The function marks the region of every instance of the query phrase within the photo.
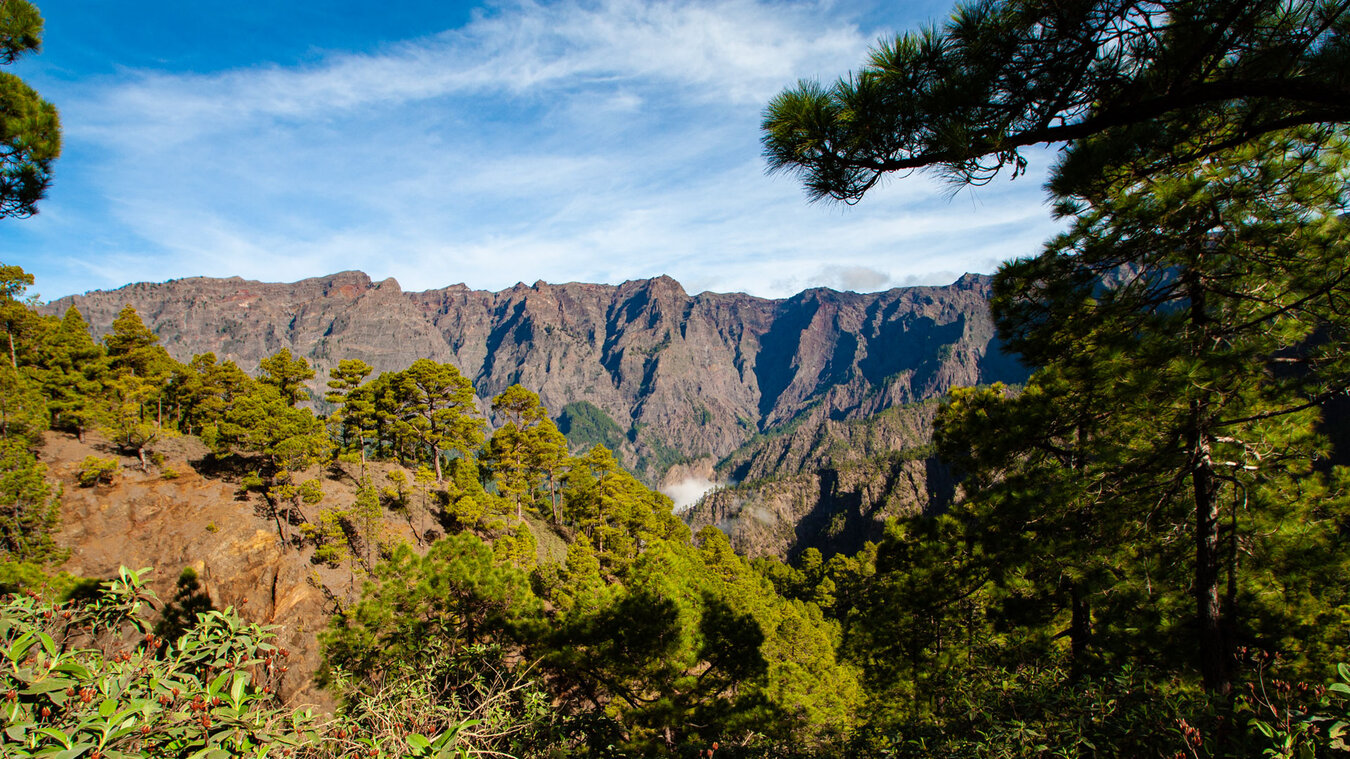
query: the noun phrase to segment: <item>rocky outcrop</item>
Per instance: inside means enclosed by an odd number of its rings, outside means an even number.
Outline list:
[[[838,552],[855,553],[865,541],[878,539],[888,518],[944,509],[953,496],[953,481],[948,469],[931,456],[932,425],[940,403],[935,400],[894,407],[860,419],[838,421],[814,409],[790,424],[753,438],[717,464],[713,478],[732,485],[708,493],[683,515],[694,531],[711,523],[727,532],[737,550],[747,556],[775,555],[788,560],[811,546],[828,556]]]
[[[969,274],[947,287],[913,287],[868,294],[815,289],[778,301],[737,294],[689,294],[669,276],[610,285],[534,283],[491,293],[460,286],[406,293],[391,279],[376,283],[357,271],[287,284],[200,278],[131,286],[59,299],[44,307],[51,314],[76,305],[98,334],[104,334],[123,305],[131,304],[177,359],[210,350],[252,372],[262,358],[284,347],[315,362],[322,376],[342,358],[361,358],[380,370],[400,370],[420,356],[453,363],[473,381],[484,400],[519,382],[536,391],[553,411],[580,400],[602,409],[627,433],[624,456],[652,483],[675,462],[704,458],[721,459],[754,436],[812,411],[834,420],[865,416],[890,407],[939,395],[954,386],[1021,378],[1024,373],[996,350],[988,311],[989,277]]]
[[[820,409],[809,410],[791,423],[754,437],[716,465],[714,478],[719,481],[743,483],[807,473],[825,467],[837,468],[860,463],[900,451],[912,451],[929,444],[939,401],[933,400],[891,408],[859,419],[839,420],[831,418]]]
[[[331,607],[325,596],[320,570],[308,560],[310,551],[285,550],[269,520],[259,517],[257,499],[237,496],[235,484],[200,474],[189,460],[204,456],[206,448],[193,438],[180,438],[162,446],[169,456],[163,467],[140,472],[133,459],[118,456],[92,434],[86,443],[58,433],[50,433],[40,455],[51,477],[62,486],[62,528],[56,538],[71,554],[62,569],[78,576],[96,578],[116,577],[119,566],[154,569],[149,584],[164,604],[172,600],[180,570],[191,567],[214,608],[236,607],[249,621],[276,626],[277,643],[291,652],[279,693],[288,703],[330,706],[331,698],[317,687],[312,676],[322,661],[315,634],[326,626]],[[80,460],[89,455],[116,458],[121,464],[112,485],[80,487],[77,476]]]
[[[946,468],[930,457],[910,457],[903,452],[848,465],[823,467],[807,472],[723,488],[705,495],[684,517],[694,531],[711,524],[727,533],[736,552],[749,557],[772,555],[791,561],[807,548],[816,548],[827,558],[837,553],[855,554],[866,541],[880,539],[887,518],[937,511],[951,502],[953,479]]]

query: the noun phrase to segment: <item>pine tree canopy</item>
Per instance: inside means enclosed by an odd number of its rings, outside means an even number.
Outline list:
[[[0,219],[9,216],[26,217],[36,212],[36,203],[44,196],[50,181],[52,163],[59,154],[61,145],[59,117],[55,108],[19,78],[6,72],[0,72]],[[39,51],[44,22],[36,8],[25,0],[6,0],[0,3],[0,65],[11,64],[26,53]]]
[[[1068,143],[1050,185],[1060,195],[1091,195],[1121,171],[1153,173],[1291,126],[1342,123],[1350,119],[1350,3],[1345,0],[1159,0],[981,0],[959,6],[945,26],[902,35],[875,48],[866,66],[829,87],[806,80],[776,96],[766,108],[763,124],[764,151],[771,170],[798,174],[811,197],[855,202],[889,173],[929,168],[958,184],[982,184],[1008,166],[1017,175],[1027,168],[1020,150],[1036,144]]]

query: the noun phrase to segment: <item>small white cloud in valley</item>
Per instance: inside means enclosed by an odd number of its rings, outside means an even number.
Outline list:
[[[696,476],[690,476],[674,483],[663,485],[659,491],[671,498],[674,503],[673,509],[677,514],[689,509],[702,497],[718,487],[718,483],[704,477]]]

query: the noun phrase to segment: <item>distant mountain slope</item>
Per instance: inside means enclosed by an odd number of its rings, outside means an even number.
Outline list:
[[[868,294],[815,289],[774,301],[741,294],[687,294],[675,280],[665,277],[613,286],[580,283],[519,285],[500,292],[475,291],[461,285],[423,292],[404,292],[393,279],[376,283],[358,271],[284,284],[228,279],[192,278],[61,298],[43,308],[53,314],[75,304],[98,334],[104,334],[123,305],[132,304],[177,359],[210,350],[252,372],[262,358],[284,347],[315,362],[322,376],[342,358],[361,358],[380,370],[398,370],[420,357],[456,363],[486,400],[517,381],[536,391],[555,414],[569,404],[585,402],[606,413],[627,438],[622,453],[651,482],[677,461],[722,458],[754,436],[812,410],[834,420],[865,416],[893,406],[935,397],[955,386],[1023,378],[1024,372],[992,346],[993,328],[988,313],[989,277],[968,274],[949,286],[900,288]]]
[[[746,556],[774,555],[789,559],[807,548],[817,548],[827,557],[837,552],[855,553],[866,540],[878,540],[887,518],[946,508],[953,496],[954,482],[949,471],[931,455],[932,424],[940,402],[931,400],[891,408],[864,418],[839,421],[819,413],[808,413],[788,425],[751,439],[715,466],[716,481],[733,483],[706,495],[682,516],[694,530],[713,524],[728,533],[736,550]]]

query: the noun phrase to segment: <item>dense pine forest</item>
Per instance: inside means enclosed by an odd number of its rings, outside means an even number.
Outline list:
[[[955,389],[936,410],[933,449],[960,482],[950,507],[889,522],[883,539],[850,556],[807,549],[793,562],[739,556],[715,526],[692,533],[666,498],[626,471],[605,445],[573,448],[533,390],[516,384],[483,404],[455,365],[422,359],[392,373],[346,358],[325,377],[287,349],[266,358],[255,377],[210,353],[177,362],[129,306],[99,338],[74,307],[60,317],[39,315],[24,269],[0,264],[0,589],[0,755],[21,757],[652,756],[1168,757],[1335,756],[1350,752],[1350,442],[1344,431],[1350,382],[1350,137],[1350,3],[1321,0],[1246,3],[993,0],[960,6],[947,25],[882,43],[864,68],[828,87],[806,81],[774,98],[764,114],[764,148],[771,167],[798,176],[814,198],[856,202],[893,173],[929,168],[959,187],[1026,169],[1020,149],[1045,142],[1063,147],[1048,186],[1065,231],[997,272],[991,309],[1001,340],[1033,373],[1025,385]],[[187,438],[203,452],[192,465],[254,506],[269,543],[314,568],[331,614],[318,636],[328,709],[299,708],[284,697],[292,653],[245,607],[214,608],[191,569],[127,567],[111,579],[63,573],[62,498],[43,453],[68,438],[105,450],[78,463],[78,488],[179,478],[163,452]],[[0,215],[25,216],[41,198],[60,142],[36,92],[6,73],[0,83]],[[42,20],[26,1],[0,2],[0,63],[37,48]],[[149,592],[155,575],[179,576],[172,599]]]

